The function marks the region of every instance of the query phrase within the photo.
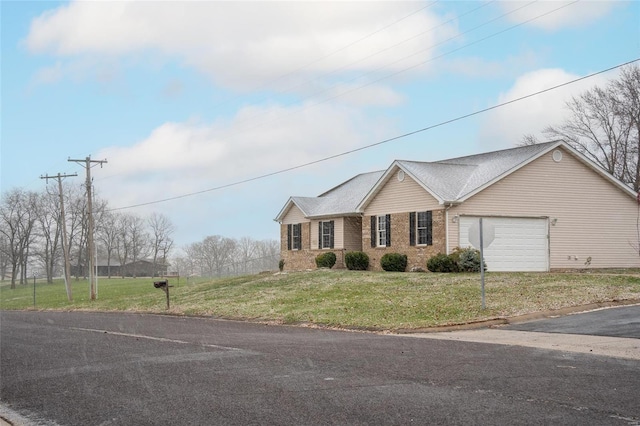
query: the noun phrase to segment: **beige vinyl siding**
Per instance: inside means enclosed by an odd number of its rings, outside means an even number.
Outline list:
[[[305,218],[303,213],[296,205],[292,205],[292,206],[287,212],[285,216],[283,217],[282,224],[286,225],[289,224],[295,224],[309,222],[309,219]]]
[[[311,232],[311,249],[318,249],[319,235],[318,236],[319,229],[318,222],[334,221],[334,249],[344,249],[344,223],[343,218],[328,218],[330,219],[316,220],[312,220],[310,234]]]
[[[344,235],[343,242],[344,249],[351,251],[358,251],[362,250],[362,218],[358,217],[345,217],[343,220],[343,231]]]
[[[442,207],[437,200],[407,174],[406,173],[403,181],[398,181],[398,169],[396,168],[370,203],[365,208],[364,216],[368,216],[416,211],[421,211],[441,209]]]
[[[562,148],[563,157],[560,162],[555,162],[552,157],[553,153],[548,153],[477,194],[449,211],[449,246],[451,250],[459,243],[459,223],[453,223],[454,215],[470,215],[520,217],[549,217],[549,231],[550,269],[577,268],[640,267],[640,258],[631,245],[637,244],[636,223],[638,209],[636,200],[574,157]],[[588,258],[592,258],[590,264],[584,265]]]

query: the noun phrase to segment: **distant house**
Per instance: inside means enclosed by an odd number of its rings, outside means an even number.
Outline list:
[[[123,266],[122,266],[118,260],[113,259],[109,262],[105,259],[98,259],[97,266],[97,275],[103,277],[117,277],[121,276],[130,277],[146,277],[166,275],[168,264],[157,263],[155,264],[150,260],[139,260],[135,262],[129,262]],[[81,273],[77,274],[76,273],[78,269],[77,265],[72,265],[72,275],[84,276],[87,272],[83,264],[80,268]]]
[[[365,251],[370,257],[370,269],[380,270],[380,257],[389,251],[408,255],[409,267],[425,268],[427,259],[438,253],[449,253],[456,247],[479,246],[479,218],[483,218],[484,256],[490,271],[547,271],[555,269],[633,267],[640,266],[637,223],[638,205],[635,192],[564,142],[558,141],[433,162],[395,161],[384,171],[361,174],[316,197],[290,197],[275,220],[281,224],[281,256],[288,270],[315,268],[315,257],[326,250],[335,252],[338,259],[336,267],[343,267],[344,252],[355,250]]]

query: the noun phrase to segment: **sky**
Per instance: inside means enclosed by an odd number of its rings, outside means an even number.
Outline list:
[[[176,228],[174,238],[177,248],[215,234],[231,238],[280,239],[276,217],[290,196],[316,196],[360,173],[387,169],[395,159],[432,161],[515,147],[526,134],[540,135],[545,126],[561,123],[567,115],[564,102],[619,75],[616,69],[505,106],[459,120],[455,119],[640,58],[640,2],[626,1],[122,1],[0,1],[1,47],[0,191],[18,188],[39,191],[47,184],[39,176],[78,173],[66,183],[83,185],[85,168],[67,159],[108,160],[91,170],[96,195],[108,202],[109,209],[145,216],[155,212],[167,215]]]

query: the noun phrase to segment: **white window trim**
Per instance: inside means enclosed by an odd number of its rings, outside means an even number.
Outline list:
[[[386,215],[378,215],[376,220],[377,230],[376,235],[377,239],[376,244],[377,247],[386,247],[387,236],[386,233]],[[382,229],[381,228],[381,223],[383,224]]]

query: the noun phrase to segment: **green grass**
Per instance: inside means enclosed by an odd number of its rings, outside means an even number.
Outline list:
[[[479,274],[393,273],[319,270],[282,274],[264,274],[212,280],[171,280],[171,314],[197,315],[280,323],[309,323],[329,326],[371,329],[410,329],[470,322],[613,300],[640,299],[640,271],[616,271],[612,273],[487,273],[486,278],[486,309],[482,311]],[[73,281],[74,301],[68,303],[63,282],[58,281],[52,284],[36,283],[36,309],[122,311],[165,313],[166,309],[165,292],[154,288],[150,278],[131,279],[100,279],[97,300],[90,301],[87,281]],[[7,284],[0,285],[0,309],[33,309],[33,283],[11,290]]]

